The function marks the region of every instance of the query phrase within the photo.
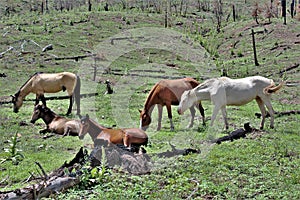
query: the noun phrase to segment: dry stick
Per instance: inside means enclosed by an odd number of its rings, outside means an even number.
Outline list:
[[[84,55],[74,56],[64,57],[60,57],[48,58],[44,59],[44,61],[57,60],[72,60],[79,61],[77,60],[82,59],[88,57],[92,57],[96,55],[92,54],[89,54],[91,55]]]
[[[251,29],[251,31],[253,46],[254,58],[255,66],[259,66],[259,64],[257,58],[256,50],[255,39],[255,35],[254,37],[255,34],[253,29]]]
[[[197,186],[190,195],[186,198],[187,200],[192,198],[192,197],[195,193],[196,192],[198,191],[199,187],[199,182],[196,180],[190,180],[196,183],[197,185]]]
[[[12,50],[13,49],[14,49],[11,45],[7,50],[1,53],[0,54],[0,58],[2,58],[4,54]]]
[[[39,162],[35,162],[36,166],[37,164],[38,166],[41,170],[44,176],[45,181],[48,180],[49,177],[48,176],[44,170]]]
[[[279,73],[280,75],[281,76],[286,72],[294,69],[299,67],[300,65],[298,62],[297,64],[290,66],[282,70],[281,69]]]
[[[114,45],[114,41],[117,40],[125,40],[140,39],[145,39],[145,37],[144,36],[140,36],[138,37],[127,37],[113,38],[111,40],[111,45]]]

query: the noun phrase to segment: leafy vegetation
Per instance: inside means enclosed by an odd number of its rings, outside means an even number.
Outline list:
[[[283,26],[283,19],[274,15],[271,21],[262,14],[258,15],[260,25],[251,17],[252,2],[235,1],[238,18],[234,22],[231,15],[232,2],[224,1],[221,28],[218,34],[213,6],[206,1],[194,1],[186,10],[175,10],[174,5],[168,17],[168,29],[164,29],[165,24],[163,4],[157,4],[147,9],[140,4],[126,5],[125,10],[120,3],[109,3],[109,11],[104,11],[104,3],[95,3],[91,12],[87,12],[86,6],[79,5],[71,10],[56,11],[50,4],[50,11],[43,14],[36,11],[29,12],[28,1],[15,1],[13,5],[24,5],[8,15],[1,15],[0,22],[1,31],[0,52],[13,48],[0,56],[0,70],[7,76],[0,77],[0,102],[7,102],[11,100],[9,95],[14,94],[23,83],[34,73],[38,71],[52,72],[69,71],[78,73],[82,79],[82,93],[100,93],[95,97],[82,98],[82,114],[88,114],[106,126],[129,127],[137,127],[139,122],[139,111],[142,107],[149,91],[156,82],[163,77],[169,78],[187,76],[191,76],[201,81],[226,74],[231,78],[255,75],[262,75],[273,79],[277,84],[285,75],[288,84],[278,93],[272,96],[273,107],[277,111],[299,110],[299,67],[289,68],[299,64],[299,20],[288,18],[288,24]],[[200,118],[192,129],[186,129],[190,117],[188,111],[182,116],[178,116],[175,105],[172,112],[176,131],[170,131],[168,118],[164,108],[161,132],[156,132],[157,112],[155,108],[151,126],[147,131],[152,146],[145,148],[152,159],[152,170],[150,174],[139,176],[121,173],[116,169],[106,169],[104,164],[98,168],[84,171],[80,185],[60,194],[49,197],[54,199],[171,199],[260,199],[300,199],[300,152],[299,115],[286,115],[275,118],[275,129],[268,129],[248,134],[247,138],[215,145],[207,142],[211,139],[225,135],[222,119],[218,118],[213,127],[201,125]],[[66,161],[71,160],[82,145],[90,150],[92,142],[88,137],[82,141],[75,137],[55,137],[44,139],[38,132],[46,125],[41,121],[35,125],[29,124],[34,102],[34,95],[30,94],[17,114],[12,112],[11,104],[0,104],[0,159],[8,160],[0,164],[0,181],[1,191],[7,191],[27,185],[26,180],[37,171],[34,162],[38,161],[47,173],[59,167]],[[228,107],[230,131],[240,128],[248,121],[252,127],[258,127],[260,120],[253,115],[259,111],[255,101],[241,107]],[[155,155],[171,149],[169,143],[181,149],[190,147],[201,150],[200,154],[160,158]],[[48,101],[46,105],[59,114],[65,113],[68,105],[68,100]],[[256,32],[256,43],[259,66],[254,66],[252,49],[251,28]],[[107,78],[111,81],[115,93],[111,95],[104,95],[106,89],[103,83]],[[208,102],[203,102],[206,116],[211,116],[213,106]],[[53,50],[43,52],[42,48],[49,44],[53,44]],[[87,54],[84,60],[65,59]],[[263,7],[270,1],[261,1],[258,6]],[[95,65],[97,69],[95,79],[93,80]],[[199,8],[197,2],[203,3]]]

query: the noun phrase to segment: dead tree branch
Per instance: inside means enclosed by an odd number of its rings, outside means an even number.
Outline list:
[[[92,54],[88,55],[82,55],[76,56],[62,57],[58,57],[48,58],[44,59],[44,61],[57,60],[72,60],[79,61],[79,60],[84,58],[91,57],[95,56],[95,54]]]

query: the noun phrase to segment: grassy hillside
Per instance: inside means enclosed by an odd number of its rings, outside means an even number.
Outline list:
[[[164,28],[165,21],[163,9],[153,6],[143,11],[141,5],[131,1],[124,10],[120,4],[113,1],[109,4],[109,11],[104,11],[104,3],[95,3],[91,12],[86,12],[86,6],[76,6],[71,10],[55,11],[52,4],[49,13],[29,12],[29,1],[22,1],[24,9],[16,9],[8,15],[1,14],[0,33],[2,37],[0,41],[0,73],[4,75],[0,79],[0,101],[4,103],[0,105],[0,159],[9,158],[17,158],[6,152],[13,143],[24,157],[16,166],[10,159],[0,164],[0,181],[1,191],[7,191],[27,185],[32,175],[38,176],[37,167],[33,162],[38,161],[48,173],[73,158],[76,152],[83,146],[90,151],[91,141],[87,136],[83,141],[75,137],[64,137],[57,136],[45,139],[38,132],[46,126],[41,120],[34,125],[30,124],[30,118],[33,108],[34,101],[25,101],[19,113],[13,113],[11,104],[5,103],[32,74],[39,71],[48,72],[70,71],[79,74],[82,80],[82,94],[99,93],[96,97],[82,98],[82,115],[88,114],[102,124],[107,126],[128,127],[139,127],[139,113],[152,86],[161,78],[176,78],[190,76],[202,81],[223,75],[235,78],[257,75],[261,75],[273,79],[277,85],[281,79],[287,80],[284,88],[272,96],[272,103],[275,110],[281,112],[300,109],[299,102],[299,78],[300,30],[299,21],[288,16],[286,26],[281,18],[276,16],[269,21],[262,12],[259,16],[259,24],[250,16],[255,7],[252,2],[236,1],[237,20],[233,22],[231,2],[224,1],[221,29],[218,34],[216,27],[215,4],[204,4],[199,11],[197,1],[191,1],[185,12],[178,14],[173,6],[168,18],[168,29]],[[299,115],[285,115],[275,117],[275,129],[269,129],[269,117],[264,131],[257,131],[242,139],[217,145],[211,144],[208,140],[226,135],[220,114],[213,127],[202,127],[200,116],[191,130],[186,128],[190,115],[188,111],[182,116],[178,116],[175,105],[172,112],[176,131],[170,131],[165,107],[164,110],[161,131],[156,131],[158,112],[154,109],[152,123],[147,131],[152,145],[146,149],[152,159],[152,169],[150,174],[139,176],[121,173],[116,170],[110,170],[99,178],[94,186],[85,185],[88,181],[64,193],[53,195],[54,199],[117,199],[202,199],[243,199],[247,198],[276,199],[300,199],[300,154]],[[242,127],[248,121],[252,127],[258,128],[260,121],[254,114],[260,111],[255,101],[244,106],[227,108],[230,126],[229,132]],[[154,155],[171,149],[169,143],[181,149],[191,147],[201,150],[201,153],[162,159]],[[67,111],[68,100],[47,101],[47,106],[62,115]],[[254,65],[251,32],[252,28],[256,32],[255,37],[259,67]],[[213,107],[210,102],[203,102],[209,125]],[[105,80],[111,80],[115,94],[105,95]],[[42,49],[49,44],[53,44],[53,50],[43,52]],[[66,95],[62,92],[58,94],[47,94],[46,96]],[[17,143],[11,140],[17,133]],[[265,3],[259,3],[260,8],[265,8]],[[33,99],[34,95],[30,94],[26,99]],[[77,118],[75,111],[71,118]],[[2,2],[1,11],[6,6]],[[76,59],[82,55],[85,59]]]

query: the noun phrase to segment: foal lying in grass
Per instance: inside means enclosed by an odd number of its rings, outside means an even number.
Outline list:
[[[283,85],[283,81],[276,87],[273,80],[269,79],[259,76],[254,76],[238,79],[231,79],[226,77],[216,78],[211,79],[207,80],[203,83],[193,89],[186,91],[182,94],[178,109],[178,114],[183,114],[184,111],[193,106],[195,102],[199,101],[208,100],[212,101],[214,105],[213,113],[211,119],[211,125],[212,125],[217,115],[219,110],[221,109],[226,129],[228,129],[228,124],[226,110],[226,105],[240,106],[248,103],[255,99],[259,107],[262,114],[262,120],[260,125],[260,129],[263,129],[266,115],[266,111],[265,106],[267,107],[271,118],[270,121],[270,127],[274,129],[274,111],[270,100],[271,94],[279,90]]]
[[[81,126],[80,120],[76,120],[68,119],[64,117],[58,115],[45,106],[43,105],[35,105],[33,113],[31,119],[31,123],[35,124],[35,121],[41,118],[45,123],[48,127],[45,129],[40,131],[40,133],[44,133],[51,132],[65,136],[68,135],[74,136],[78,136],[80,130],[80,126]]]

